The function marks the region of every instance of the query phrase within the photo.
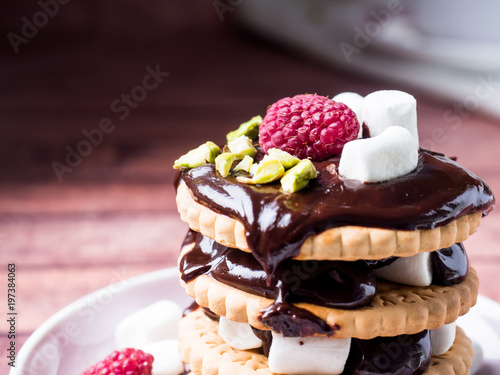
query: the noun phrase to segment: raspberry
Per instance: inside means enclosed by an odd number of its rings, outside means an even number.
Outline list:
[[[269,107],[259,129],[259,140],[263,153],[272,148],[278,148],[288,152],[301,159],[309,158],[314,161],[320,161],[341,153],[345,143],[357,138],[360,126],[354,112],[346,105],[318,95],[305,94],[281,99]]]
[[[137,349],[128,348],[120,351],[115,351],[108,356],[103,360],[86,370],[82,375],[152,375],[152,364],[154,359],[152,355]]]

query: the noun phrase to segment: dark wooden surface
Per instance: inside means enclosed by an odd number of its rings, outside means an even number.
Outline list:
[[[381,88],[409,89],[395,84],[325,66],[237,30],[227,22],[220,23],[211,6],[198,4],[195,14],[186,12],[164,32],[152,38],[132,33],[124,40],[110,31],[102,38],[75,33],[61,38],[44,35],[34,39],[18,54],[8,53],[1,63],[0,90],[0,261],[3,286],[0,311],[6,311],[6,264],[13,261],[17,266],[16,306],[18,311],[17,348],[43,322],[64,306],[94,290],[133,276],[175,265],[178,251],[187,227],[179,219],[175,208],[172,165],[175,158],[189,149],[209,139],[221,143],[226,132],[256,114],[264,115],[267,106],[281,97],[309,91],[329,96],[342,91],[356,91],[364,95]],[[419,104],[418,110],[420,139],[435,149],[454,157],[489,183],[495,193],[499,193],[500,127],[497,121],[474,113],[455,129],[442,116],[454,105],[414,92]],[[500,214],[497,210],[485,219],[478,232],[466,242],[470,259],[481,278],[481,293],[500,302],[500,292],[496,284],[500,260]],[[101,118],[112,118],[117,127],[70,173],[64,174],[62,183],[58,181],[52,167],[54,161],[64,163],[68,146],[75,148],[84,137],[81,130],[97,128]],[[121,121],[111,110],[111,103],[141,83],[147,66],[158,66],[170,75]],[[6,325],[2,317],[0,344],[5,347]],[[5,358],[0,358],[0,372],[4,374]]]

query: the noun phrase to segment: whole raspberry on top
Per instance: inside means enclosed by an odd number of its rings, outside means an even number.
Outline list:
[[[152,364],[154,359],[152,355],[137,349],[128,348],[120,351],[115,351],[101,361],[87,369],[82,375],[152,375]]]
[[[320,161],[341,153],[345,143],[357,138],[360,125],[354,112],[344,104],[336,102],[326,97],[308,94],[280,99],[269,107],[259,129],[259,140],[263,153],[272,148],[278,148],[288,152],[302,159],[309,158],[314,161]]]

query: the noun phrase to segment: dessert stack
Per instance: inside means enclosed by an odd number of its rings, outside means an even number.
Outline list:
[[[494,197],[486,183],[451,159],[432,151],[419,148],[415,98],[407,93],[391,90],[374,92],[364,97],[354,93],[342,93],[331,99],[316,95],[300,95],[279,100],[268,108],[264,118],[256,116],[227,135],[227,144],[221,147],[210,141],[180,157],[173,167],[180,170],[176,183],[178,212],[190,228],[183,244],[179,260],[181,284],[196,301],[185,313],[180,325],[179,340],[181,355],[194,375],[271,374],[440,374],[469,375],[473,357],[472,344],[455,322],[475,304],[478,292],[478,277],[469,265],[463,241],[475,232],[482,219],[494,206]]]

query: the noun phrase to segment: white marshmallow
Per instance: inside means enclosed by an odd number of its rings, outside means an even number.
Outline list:
[[[138,348],[150,354],[154,357],[152,372],[152,375],[177,375],[183,373],[184,369],[184,365],[181,359],[180,353],[178,349],[178,342],[176,339],[166,340],[145,344]]]
[[[450,349],[453,344],[455,340],[456,332],[456,322],[444,325],[437,329],[430,330],[430,336],[432,351],[432,356],[437,356],[441,355],[445,353]]]
[[[177,339],[178,325],[182,317],[182,310],[180,306],[173,301],[165,300],[161,300],[124,318],[118,325],[115,331],[115,341],[118,347],[122,348],[129,347],[136,347],[147,343],[169,339]]]
[[[396,126],[391,126],[385,130],[382,134],[371,138],[355,140],[347,143],[344,147],[339,164],[339,173],[343,176],[349,179],[355,179],[365,182],[377,182],[389,180],[407,174],[416,168],[418,161],[418,148],[414,141],[413,137],[407,129]]]
[[[375,277],[382,278],[391,281],[407,285],[416,286],[429,286],[432,282],[433,275],[432,272],[432,266],[430,254],[431,253],[425,252],[409,257],[402,257],[396,260],[392,263],[384,267],[373,270]]]
[[[257,337],[253,331],[251,326],[247,323],[243,323],[232,321],[222,316],[221,315],[219,322],[219,334],[227,344],[236,349],[244,350],[258,348],[262,346],[262,341]]]
[[[360,129],[358,134],[358,138],[361,138],[362,134],[363,117],[362,116],[362,108],[364,97],[356,93],[352,92],[344,92],[339,94],[338,94],[332,98],[332,100],[345,104],[356,114],[358,121],[360,125]]]
[[[369,129],[372,137],[380,134],[389,127],[394,126],[399,126],[408,129],[418,146],[419,142],[417,124],[416,99],[411,95],[402,91],[392,90],[382,90],[371,93],[364,98],[362,109],[362,117]]]
[[[288,337],[272,332],[273,338],[269,353],[268,362],[270,370],[274,373],[299,374],[342,374],[350,351],[351,338],[337,339],[326,337]]]

